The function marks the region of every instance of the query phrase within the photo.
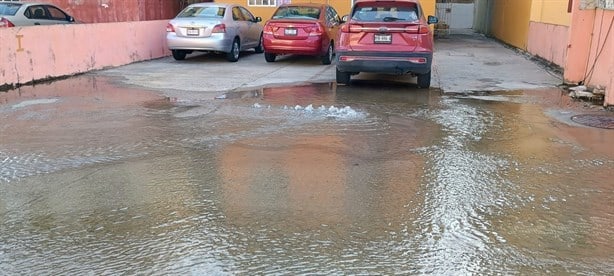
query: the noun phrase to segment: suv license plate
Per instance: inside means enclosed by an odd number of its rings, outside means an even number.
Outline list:
[[[374,37],[374,43],[380,43],[387,44],[391,43],[392,39],[392,38],[391,34],[375,34]]]
[[[287,35],[296,36],[297,34],[297,29],[292,28],[288,28],[284,30],[284,34]]]
[[[187,31],[187,35],[192,36],[198,36],[199,34],[199,30],[197,29],[188,29]]]

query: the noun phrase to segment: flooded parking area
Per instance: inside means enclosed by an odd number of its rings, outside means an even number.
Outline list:
[[[443,95],[437,90],[423,90],[393,82],[355,81],[349,87],[326,83],[265,88],[185,97],[175,90],[173,98],[158,92],[126,87],[100,76],[86,75],[0,93],[0,271],[9,275],[142,274],[160,275],[177,274],[211,275],[310,274],[342,275],[351,274],[434,274],[438,275],[493,274],[571,274],[614,275],[614,185],[614,130],[587,127],[570,120],[574,115],[596,111],[580,109],[558,89]]]

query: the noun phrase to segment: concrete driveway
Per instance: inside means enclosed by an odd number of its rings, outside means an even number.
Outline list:
[[[313,57],[287,56],[279,57],[275,63],[266,63],[263,55],[252,52],[244,52],[237,63],[227,62],[222,55],[192,54],[184,61],[176,61],[170,57],[133,64],[95,72],[95,74],[121,77],[125,84],[161,91],[168,96],[193,97],[201,98],[222,92],[254,89],[265,86],[304,83],[335,82],[335,65],[321,65],[319,59]],[[445,92],[495,91],[505,90],[530,89],[555,86],[562,83],[561,77],[551,73],[534,62],[530,61],[528,57],[495,41],[476,34],[468,35],[464,34],[451,36],[436,40],[436,49],[434,61],[432,88],[438,88]],[[408,76],[384,76],[363,73],[352,79],[380,79],[407,82],[415,87],[415,78]]]

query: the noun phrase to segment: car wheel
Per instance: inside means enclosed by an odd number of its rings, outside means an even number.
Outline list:
[[[254,48],[256,53],[262,53],[264,52],[263,43],[263,37],[261,33],[259,43],[257,47]]]
[[[265,60],[268,62],[274,62],[276,58],[276,54],[269,53],[265,52],[264,54],[265,56]]]
[[[337,69],[336,70],[336,82],[340,84],[349,85],[350,83],[350,73],[348,72],[342,72]]]
[[[230,51],[230,52],[227,53],[227,60],[231,62],[235,62],[238,61],[240,53],[240,49],[239,40],[237,39],[235,39],[232,44]]]
[[[184,60],[187,54],[187,52],[182,50],[172,50],[172,55],[175,60]]]
[[[419,88],[428,88],[430,87],[431,79],[431,72],[429,71],[428,73],[422,74],[418,74],[417,77],[417,83]]]
[[[331,64],[331,63],[333,59],[334,51],[333,47],[333,43],[331,42],[329,45],[329,46],[326,53],[322,58],[321,62],[323,63],[321,64],[327,65]]]

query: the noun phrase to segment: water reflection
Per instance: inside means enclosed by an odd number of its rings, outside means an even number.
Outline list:
[[[149,92],[116,87],[97,77],[81,77],[0,95],[0,182],[0,269],[8,274],[205,274],[209,275],[262,274],[605,274],[614,274],[614,264],[611,260],[614,214],[610,176],[614,168],[614,151],[608,146],[614,134],[602,129],[580,128],[551,118],[548,110],[569,106],[552,91],[489,94],[476,97],[439,95],[437,91],[418,90],[396,83],[379,84],[366,81],[345,88],[328,84],[260,89],[256,91],[232,92],[216,100],[190,101],[171,99]],[[352,111],[331,116],[330,106]],[[326,106],[321,112],[305,108]],[[537,98],[551,95],[550,101]]]

